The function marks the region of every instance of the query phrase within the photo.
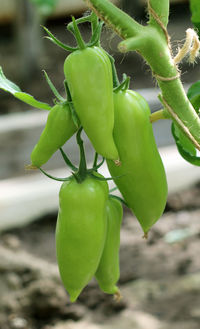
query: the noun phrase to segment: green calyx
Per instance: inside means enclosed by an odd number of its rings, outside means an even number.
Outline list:
[[[116,88],[115,87],[113,91],[116,93],[120,91],[125,91],[129,88],[130,82],[130,77],[129,77],[125,74],[123,74],[123,79],[121,83],[122,84],[119,84]]]
[[[83,141],[81,137],[81,133],[83,128],[81,127],[78,131],[76,137],[78,146],[79,146],[80,155],[80,159],[78,171],[73,173],[73,177],[75,178],[78,183],[82,183],[86,178],[88,176],[89,176],[97,180],[104,181],[113,180],[112,176],[108,178],[100,177],[96,173],[98,168],[99,169],[101,167],[104,162],[104,157],[103,159],[98,165],[97,162],[97,153],[95,153],[93,168],[89,169],[87,169],[85,154],[84,148]]]
[[[98,18],[93,12],[89,15],[78,19],[76,20],[72,15],[72,22],[68,24],[67,28],[74,36],[77,42],[77,47],[72,47],[68,45],[65,44],[55,37],[47,28],[43,26],[44,29],[48,35],[46,38],[50,40],[55,44],[63,49],[67,51],[72,52],[79,50],[82,50],[88,47],[99,46],[100,44],[100,37],[103,24],[103,22],[99,22]],[[91,24],[92,34],[89,42],[87,43],[83,40],[82,36],[78,27],[78,24],[84,23],[86,22],[90,22]]]
[[[44,69],[43,71],[44,75],[47,82],[50,88],[58,101],[62,103],[66,101],[60,94],[52,82],[47,73]]]

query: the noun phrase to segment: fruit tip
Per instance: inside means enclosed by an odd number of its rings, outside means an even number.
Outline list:
[[[32,164],[28,164],[30,165],[25,165],[25,170],[34,170],[39,169],[37,167]]]
[[[76,302],[76,301],[80,294],[81,290],[75,290],[69,293],[70,301],[72,303]]]
[[[141,237],[146,240],[148,239],[148,231],[143,233],[145,234]]]
[[[117,288],[116,286],[117,290],[114,295],[114,299],[117,303],[118,302],[124,297],[121,295],[121,293],[118,287]]]
[[[121,161],[118,159],[114,161],[115,165],[117,166],[121,166]]]

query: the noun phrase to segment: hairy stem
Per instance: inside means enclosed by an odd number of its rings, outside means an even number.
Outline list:
[[[124,39],[137,35],[141,28],[142,30],[142,26],[138,23],[128,15],[122,11],[110,2],[111,1],[106,0],[100,1],[102,0],[83,0],[87,3],[88,7],[92,9],[100,19],[101,19],[113,29],[119,35]],[[120,25],[119,23],[120,20]]]
[[[155,13],[158,18],[162,23],[165,28],[167,27],[169,14],[169,0],[164,0],[160,1],[156,0],[148,0],[148,9],[150,18],[149,21],[150,24],[157,24],[155,17]]]

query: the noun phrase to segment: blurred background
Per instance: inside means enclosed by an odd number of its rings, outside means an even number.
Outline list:
[[[76,304],[71,305],[58,276],[55,253],[54,235],[58,205],[58,195],[60,183],[50,180],[39,172],[25,170],[25,166],[30,163],[30,154],[43,129],[48,115],[47,111],[37,110],[21,102],[8,93],[0,90],[0,328],[5,329],[128,329],[200,329],[200,263],[198,255],[200,244],[200,176],[199,169],[185,162],[178,154],[171,135],[171,123],[166,119],[153,124],[154,133],[167,174],[169,189],[169,196],[164,215],[152,229],[147,240],[142,239],[142,232],[134,216],[125,208],[120,251],[121,273],[119,284],[123,297],[117,304],[111,296],[101,293],[94,280],[85,288]],[[0,63],[7,78],[16,83],[23,91],[31,94],[37,99],[53,105],[54,96],[46,83],[42,69],[46,71],[60,93],[65,97],[63,63],[68,53],[44,38],[45,33],[41,25],[45,25],[62,42],[73,46],[75,42],[72,35],[67,31],[66,26],[71,20],[70,16],[81,17],[87,9],[83,0],[0,0]],[[152,112],[161,108],[157,96],[159,91],[148,66],[137,53],[120,54],[116,48],[121,39],[105,26],[102,33],[101,44],[115,58],[119,79],[124,72],[131,77],[131,87],[145,97],[149,104]],[[184,41],[186,28],[192,27],[189,0],[171,0],[169,29],[174,54]],[[145,0],[113,0],[113,2],[141,23],[145,24],[147,20]],[[190,66],[185,59],[180,66],[185,89],[200,78],[200,62]],[[58,152],[57,152],[43,168],[56,177],[64,177],[70,174]],[[78,150],[73,137],[64,148],[67,153],[75,164],[79,162]],[[88,165],[92,163],[94,154],[88,139],[84,136]],[[90,36],[90,28],[88,23],[81,25],[81,32],[86,41]],[[110,176],[105,165],[100,170],[106,177]]]

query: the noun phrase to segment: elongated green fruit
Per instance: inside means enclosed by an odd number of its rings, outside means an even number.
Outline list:
[[[141,54],[150,66],[154,76],[157,80],[162,93],[161,99],[163,104],[173,120],[184,133],[188,137],[198,150],[200,150],[200,119],[186,96],[185,92],[179,77],[180,73],[173,59],[170,48],[170,40],[166,28],[168,22],[169,6],[169,0],[164,0],[160,1],[156,0],[147,0],[150,19],[147,26],[141,25],[110,2],[110,0],[86,0],[90,8],[94,10],[96,14],[117,32],[124,40],[119,45],[119,50],[123,52],[136,51]],[[198,0],[194,0],[195,4],[199,1]]]
[[[71,302],[75,302],[83,288],[87,285],[96,272],[102,253],[105,241],[107,220],[106,215],[106,204],[108,197],[108,186],[106,181],[102,181],[88,177],[80,184],[73,178],[69,181],[62,184],[59,196],[60,205],[56,229],[56,247],[57,259],[60,273],[63,284],[70,296]]]
[[[72,118],[69,106],[66,104],[62,105],[58,104],[51,109],[47,119],[47,122],[38,142],[35,146],[31,154],[32,165],[39,167],[46,163],[50,158],[60,147],[64,145],[67,140],[75,133],[77,129],[72,119]]]
[[[101,289],[106,293],[110,294],[114,294],[118,292],[118,288],[116,285],[120,275],[119,262],[120,233],[121,221],[122,223],[123,209],[121,203],[117,200],[113,198],[109,197],[106,208],[107,212],[107,230],[105,243],[102,256],[97,270],[95,276],[98,282]]]
[[[64,65],[64,72],[70,91],[74,105],[76,111],[83,127],[97,153],[98,153],[107,158],[114,160],[118,160],[118,152],[113,139],[114,116],[113,99],[113,95],[112,90],[113,86],[112,75],[112,70],[109,58],[101,48],[97,47],[93,47],[91,48],[86,48],[82,50],[78,50],[70,54],[66,59]]]
[[[162,214],[166,205],[167,193],[167,184],[165,172],[155,141],[152,128],[150,121],[150,110],[144,98],[134,91],[128,90],[114,93],[115,116],[114,139],[118,149],[121,162],[121,166],[117,167],[111,161],[107,161],[108,167],[112,177],[122,176],[118,178],[113,178],[116,184],[123,196],[125,200],[136,216],[140,223],[144,232],[147,233],[150,228],[159,218]]]

